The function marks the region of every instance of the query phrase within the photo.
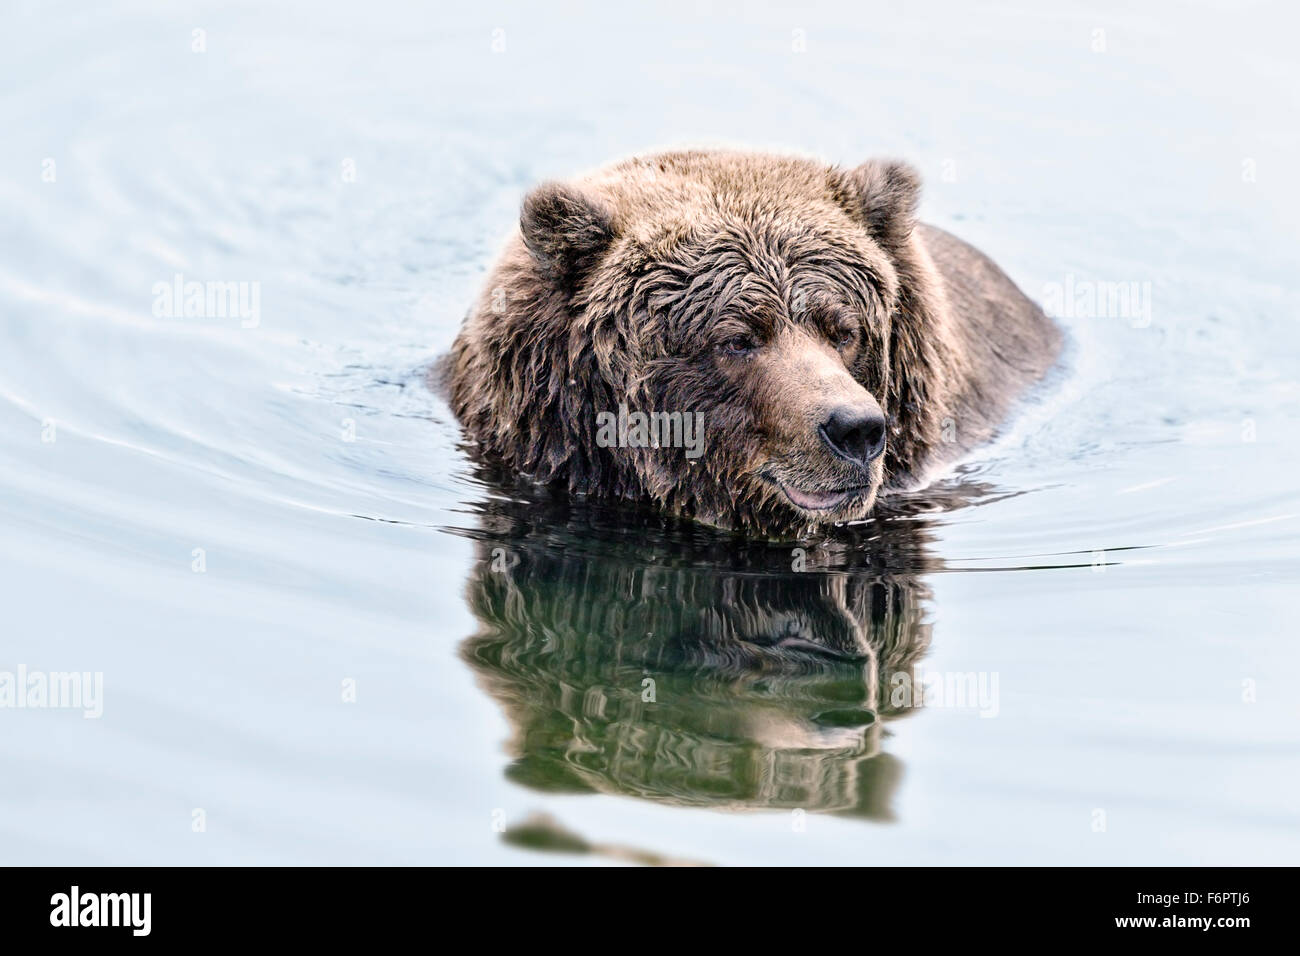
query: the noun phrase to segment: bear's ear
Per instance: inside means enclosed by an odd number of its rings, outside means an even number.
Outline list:
[[[842,185],[849,211],[862,222],[873,236],[887,246],[896,247],[907,241],[914,226],[920,191],[920,175],[910,164],[896,160],[872,160],[842,174]]]
[[[544,275],[566,288],[574,287],[614,237],[612,213],[602,202],[562,183],[547,183],[534,188],[523,200],[520,222],[522,237]]]

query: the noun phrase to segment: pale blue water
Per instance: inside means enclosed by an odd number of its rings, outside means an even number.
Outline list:
[[[102,718],[67,709],[0,709],[0,861],[11,863],[279,863],[586,862],[510,846],[495,829],[542,810],[590,840],[716,863],[1295,863],[1300,852],[1300,657],[1293,601],[1300,581],[1300,297],[1296,285],[1300,86],[1288,5],[1126,5],[948,4],[914,13],[842,3],[793,8],[689,2],[634,15],[599,6],[480,4],[463,13],[400,4],[19,4],[0,40],[0,670],[103,672]],[[1001,439],[967,461],[960,480],[990,486],[974,503],[896,522],[811,577],[790,578],[787,555],[599,527],[500,499],[471,475],[446,408],[423,386],[422,367],[449,343],[528,186],[638,151],[690,143],[806,151],[846,164],[884,153],[909,158],[927,178],[923,216],[985,249],[1040,302],[1068,283],[1135,282],[1149,307],[1116,317],[1069,314],[1067,363]],[[762,609],[741,630],[791,618],[812,629],[882,573],[895,587],[879,627],[917,643],[927,672],[998,675],[997,716],[935,706],[861,730],[830,714],[871,707],[867,682],[838,672],[773,678],[679,667],[640,625],[669,619],[678,636],[711,632],[737,591]],[[156,316],[155,286],[185,280],[257,283],[258,319]],[[528,561],[508,582],[486,567],[495,544]],[[658,677],[660,700],[637,711],[643,673]]]

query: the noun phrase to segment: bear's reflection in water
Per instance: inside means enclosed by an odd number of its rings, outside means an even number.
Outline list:
[[[674,805],[740,809],[793,808],[889,820],[891,796],[902,772],[898,760],[880,749],[884,722],[904,713],[889,703],[892,675],[911,671],[928,648],[926,524],[920,517],[897,516],[801,545],[746,542],[699,528],[599,511],[586,505],[498,500],[482,506],[473,568],[466,597],[481,629],[462,644],[462,654],[510,721],[508,777],[540,791],[618,793]]]

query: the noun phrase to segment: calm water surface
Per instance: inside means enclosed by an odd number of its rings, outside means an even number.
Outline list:
[[[1294,863],[1300,856],[1300,651],[1294,606],[1300,579],[1300,298],[1295,279],[1299,94],[1287,5],[1187,9],[957,4],[909,14],[835,4],[768,13],[726,4],[659,5],[654,15],[488,3],[462,14],[386,5],[112,4],[25,4],[0,41],[0,597],[0,670],[102,672],[102,718],[67,709],[0,709],[0,861],[15,863],[349,863],[681,861],[715,863]],[[987,250],[1032,296],[1059,311],[1070,341],[1061,367],[991,446],[862,525],[791,549],[509,490],[474,471],[446,408],[423,384],[426,363],[447,346],[528,185],[644,149],[693,142],[804,150],[847,164],[881,153],[911,158],[928,180],[923,216]],[[182,281],[243,283],[258,305],[241,316],[168,316],[155,288]],[[1122,283],[1136,294],[1117,315],[1086,302],[1094,283]],[[922,706],[898,698],[899,674],[937,679]]]

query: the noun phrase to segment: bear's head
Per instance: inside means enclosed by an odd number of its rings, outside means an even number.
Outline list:
[[[913,233],[919,179],[902,162],[878,161],[847,170],[797,158],[687,151],[631,160],[572,184],[548,183],[533,190],[523,202],[519,235],[508,248],[455,344],[448,369],[452,406],[480,448],[540,482],[563,482],[574,492],[644,499],[712,525],[777,535],[866,516],[883,484],[907,479],[935,440],[941,411],[927,389],[938,363],[940,297],[927,254]]]

